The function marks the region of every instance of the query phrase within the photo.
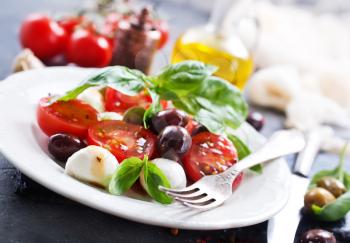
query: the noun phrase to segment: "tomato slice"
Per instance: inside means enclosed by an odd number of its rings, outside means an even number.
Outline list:
[[[126,95],[112,88],[108,87],[107,86],[105,93],[105,107],[106,111],[111,111],[121,113],[123,113],[128,109],[135,106],[142,107],[146,109],[151,105],[152,101],[151,97],[143,91],[138,95],[134,96],[132,96]],[[161,104],[164,110],[165,109],[169,106],[168,105],[167,101],[162,100]]]
[[[107,86],[105,93],[105,108],[107,111],[111,111],[121,113],[125,112],[128,109],[135,106],[140,106],[144,108],[146,108],[150,105],[152,100],[151,100],[150,96],[148,96],[143,92],[138,95],[134,96],[132,96],[126,95],[112,88],[108,87]]]
[[[146,155],[151,158],[155,150],[156,136],[150,131],[145,129],[141,126],[128,123],[123,121],[111,120],[104,120],[106,121],[101,121],[90,127],[88,133],[88,143],[91,145],[96,145],[101,146],[111,151],[120,162],[127,158],[132,157],[137,157],[142,159]]]
[[[47,104],[50,98],[46,97],[40,100],[37,110],[37,121],[39,126],[42,130],[45,133],[49,136],[59,133],[66,133],[71,134],[77,136],[81,138],[85,138],[87,134],[88,127],[97,122],[97,112],[94,108],[87,104],[79,100],[61,101],[57,101],[50,105]]]
[[[187,175],[190,179],[194,181],[198,181],[202,177],[206,175],[212,175],[220,173],[224,171],[233,165],[238,162],[238,157],[236,149],[232,143],[227,139],[222,136],[217,135],[209,132],[202,132],[192,137],[192,145],[190,149],[183,159],[183,165]],[[241,174],[235,181],[233,185],[234,187],[238,186],[242,178]]]

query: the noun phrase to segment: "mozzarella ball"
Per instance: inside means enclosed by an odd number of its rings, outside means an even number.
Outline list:
[[[80,150],[76,152],[68,158],[65,169],[65,173],[79,180],[103,187],[107,187],[110,179],[113,174],[119,165],[118,161],[112,153],[102,147],[91,145]]]
[[[94,108],[99,112],[103,112],[104,110],[104,101],[103,96],[100,91],[99,88],[93,87],[87,89],[78,96],[77,99],[81,100],[90,105]]]
[[[154,163],[164,174],[167,178],[170,184],[172,189],[178,189],[186,187],[187,181],[185,173],[181,165],[175,161],[163,158],[158,158],[153,160],[149,163]],[[141,184],[146,191],[147,191],[147,187],[144,179],[143,170],[140,177],[140,180]]]
[[[124,117],[120,114],[115,112],[103,112],[98,114],[98,119],[99,121],[106,120],[122,120],[123,118]]]

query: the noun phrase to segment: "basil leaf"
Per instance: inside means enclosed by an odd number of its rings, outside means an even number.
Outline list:
[[[231,135],[227,135],[228,139],[232,142],[237,150],[239,161],[251,154],[251,152],[250,150],[244,142],[238,137],[230,134]],[[259,164],[257,165],[250,168],[250,169],[258,174],[262,174],[263,170],[263,168],[261,164]]]
[[[88,88],[91,87],[103,85],[107,85],[127,95],[133,96],[138,94],[140,91],[144,90],[147,84],[149,85],[149,82],[146,76],[141,72],[137,70],[128,69],[128,68],[120,66],[116,66],[112,67],[106,68],[84,81],[82,84],[74,89],[67,92],[63,96],[59,98],[59,100],[66,101],[74,99],[81,93]]]
[[[232,142],[237,150],[238,154],[239,161],[240,160],[241,160],[248,156],[251,152],[250,150],[237,136],[233,135],[227,135],[228,139]]]
[[[159,190],[159,186],[162,186],[170,188],[171,186],[168,180],[161,170],[154,164],[146,161],[143,171],[144,175],[145,182],[147,186],[147,193],[155,200],[163,204],[168,204],[172,203],[172,198],[165,193]]]
[[[312,209],[316,218],[323,221],[335,221],[339,220],[345,216],[350,210],[350,191],[348,191],[348,192],[342,195],[333,202],[321,208],[316,206],[317,205],[312,205]]]
[[[116,171],[113,175],[109,184],[109,192],[112,194],[116,195],[120,195],[127,191],[136,181],[139,177],[142,169],[145,163],[145,162],[140,159],[136,157],[130,157],[130,158],[123,160],[123,161],[117,169]]]
[[[350,174],[349,174],[345,172],[344,175],[343,182],[345,186],[347,189],[348,190],[350,190]]]
[[[91,87],[97,86],[98,85],[94,85],[87,83],[83,83],[83,84],[71,90],[66,92],[62,97],[58,97],[58,99],[54,99],[49,102],[52,103],[58,100],[64,101],[68,101],[74,99],[81,93],[87,89]]]
[[[217,67],[200,62],[196,61],[186,61],[166,66],[156,78],[156,82],[158,87],[161,91],[163,97],[169,96],[169,94],[176,93],[176,95],[184,96],[190,93],[201,85],[204,78],[213,74],[217,69]]]
[[[149,92],[150,95],[152,100],[152,104],[150,106],[145,112],[143,118],[144,127],[147,128],[149,127],[149,122],[153,115],[154,115],[160,111],[162,110],[161,104],[160,103],[160,99],[159,95],[155,92],[153,91],[155,90],[150,89]]]
[[[175,107],[181,109],[194,116],[196,120],[204,125],[210,131],[214,133],[223,133],[228,126],[234,129],[238,128],[245,119],[248,113],[248,106],[243,97],[240,90],[226,81],[219,78],[218,77],[208,76],[201,81],[201,85],[196,89],[184,96],[181,92],[177,93],[177,97],[172,99],[173,103]],[[177,92],[173,90],[173,92]]]

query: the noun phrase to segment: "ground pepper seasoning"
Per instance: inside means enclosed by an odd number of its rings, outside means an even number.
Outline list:
[[[140,14],[135,18],[128,19],[120,21],[119,26],[119,30],[116,35],[116,41],[117,45],[114,52],[112,61],[112,65],[119,65],[134,69],[138,69],[148,75],[160,38],[160,32],[154,28],[149,20],[149,11],[147,8],[143,8]]]

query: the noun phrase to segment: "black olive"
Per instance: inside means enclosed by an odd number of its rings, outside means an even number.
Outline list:
[[[313,229],[305,232],[301,237],[299,242],[302,243],[336,243],[336,239],[332,233],[328,231],[320,229]]]
[[[166,127],[171,125],[185,127],[187,124],[189,119],[186,113],[176,109],[169,109],[162,111],[158,112],[155,116],[152,117],[151,122],[151,128],[155,133],[159,133]]]
[[[64,162],[66,162],[69,157],[76,152],[81,149],[87,146],[86,145],[82,140],[81,140],[77,137],[69,134],[65,134],[61,133],[60,134],[56,134],[51,136],[49,139],[48,146],[48,150],[53,157],[59,161]]]
[[[257,112],[250,112],[246,120],[246,121],[258,131],[260,131],[264,125],[265,121],[263,115],[261,113]]]
[[[160,154],[163,158],[166,158],[178,161],[190,148],[192,144],[192,139],[188,132],[185,128],[178,126],[166,126],[158,137],[158,143],[157,141],[158,150]]]

